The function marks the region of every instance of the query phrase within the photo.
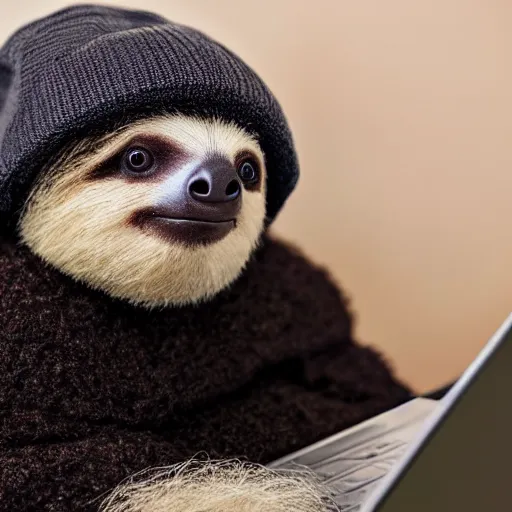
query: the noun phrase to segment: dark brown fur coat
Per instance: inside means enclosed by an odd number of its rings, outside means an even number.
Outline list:
[[[127,476],[146,467],[180,462],[202,451],[215,458],[234,457],[265,463],[408,400],[410,394],[375,351],[354,342],[352,322],[345,299],[323,271],[314,267],[296,251],[268,238],[236,283],[209,303],[198,306],[149,312],[112,299],[75,282],[43,264],[26,249],[4,239],[0,249],[0,509],[12,511],[97,510],[98,503],[86,505]]]

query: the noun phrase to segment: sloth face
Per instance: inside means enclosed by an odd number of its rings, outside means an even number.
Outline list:
[[[137,122],[100,139],[85,139],[69,147],[42,172],[31,193],[20,220],[19,229],[23,241],[47,262],[76,279],[113,296],[150,307],[194,303],[211,297],[230,284],[239,275],[257,244],[263,230],[265,214],[265,177],[264,156],[256,140],[243,130],[234,125],[217,120],[167,115]]]

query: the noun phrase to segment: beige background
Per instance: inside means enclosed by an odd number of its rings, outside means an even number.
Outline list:
[[[300,245],[315,261],[327,265],[350,296],[358,317],[359,339],[379,346],[396,366],[401,376],[422,391],[456,378],[512,308],[512,222],[512,3],[508,0],[355,0],[143,0],[107,3],[155,10],[170,18],[200,28],[235,50],[266,80],[283,105],[295,135],[302,166],[301,184],[276,222],[275,231]],[[6,36],[20,24],[68,4],[64,1],[15,1],[0,5],[0,33]]]

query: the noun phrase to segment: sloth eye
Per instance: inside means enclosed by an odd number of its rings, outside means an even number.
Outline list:
[[[240,164],[238,168],[238,174],[241,179],[244,183],[253,183],[257,181],[259,177],[258,172],[257,165],[252,160],[246,160]]]
[[[152,154],[148,150],[141,148],[130,148],[126,153],[124,159],[124,163],[127,169],[131,172],[137,173],[141,173],[145,172],[151,168],[154,160]]]

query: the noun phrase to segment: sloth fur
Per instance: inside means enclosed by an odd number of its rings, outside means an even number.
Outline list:
[[[199,461],[193,460],[167,468],[159,468],[149,471],[144,471],[118,486],[101,505],[100,512],[270,512],[326,512],[339,510],[331,497],[331,491],[323,486],[312,472],[303,470],[274,471],[259,465],[246,463],[237,460],[213,461]]]

